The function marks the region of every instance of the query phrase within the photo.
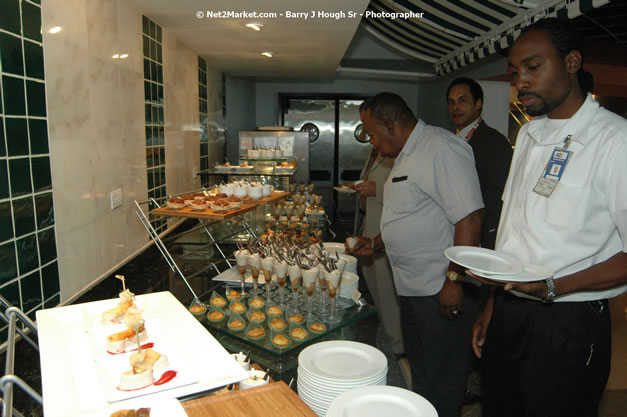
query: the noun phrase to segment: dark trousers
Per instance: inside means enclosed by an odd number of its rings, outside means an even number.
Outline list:
[[[439,294],[426,297],[401,297],[401,320],[406,352],[412,370],[413,391],[425,397],[437,410],[439,417],[460,417],[465,392],[467,371],[471,356],[471,334],[473,321],[476,317],[477,294],[476,287],[466,286],[464,300],[464,312],[459,318],[450,321],[439,316]]]
[[[598,406],[609,375],[611,351],[611,327],[607,301],[543,303],[524,299],[498,291],[495,300],[494,310],[482,352],[483,417],[597,417]]]

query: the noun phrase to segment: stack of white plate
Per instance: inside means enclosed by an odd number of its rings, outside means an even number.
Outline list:
[[[340,394],[351,389],[374,385],[385,385],[387,380],[387,360],[384,354],[376,348],[362,343],[350,341],[329,341],[315,344],[306,348],[299,354],[298,381],[298,395],[319,417],[324,417],[331,402]]]
[[[344,272],[341,279],[339,288],[338,295],[343,298],[351,299],[354,292],[358,287],[359,276],[355,273],[349,272]]]
[[[401,388],[390,386],[369,386],[352,389],[341,394],[332,401],[327,410],[326,417],[369,417],[392,416],[421,417],[439,417],[433,405],[421,396],[411,391]]]
[[[323,242],[323,246],[325,249],[329,254],[329,255],[334,257],[336,252],[339,254],[344,254],[345,252],[345,247],[343,242]]]
[[[355,273],[357,273],[357,258],[353,256],[344,254],[340,254],[339,256],[342,260],[346,261],[345,271]]]

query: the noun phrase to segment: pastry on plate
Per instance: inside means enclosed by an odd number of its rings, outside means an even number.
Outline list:
[[[272,343],[276,346],[280,348],[285,348],[289,346],[291,342],[289,338],[281,333],[277,333],[272,339]]]
[[[307,337],[308,333],[307,332],[304,328],[300,327],[294,327],[290,332],[290,336],[295,340],[303,340]]]
[[[209,320],[214,322],[218,322],[224,319],[225,318],[225,314],[223,312],[219,311],[213,311],[208,314],[208,318]]]

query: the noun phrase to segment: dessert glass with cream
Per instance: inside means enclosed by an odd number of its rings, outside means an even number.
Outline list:
[[[258,253],[253,253],[248,256],[248,265],[250,266],[253,283],[253,296],[256,296],[258,292],[258,279],[259,279],[262,260]]]
[[[266,298],[266,302],[268,305],[271,301],[271,291],[270,286],[272,279],[272,273],[274,268],[275,260],[273,257],[268,256],[261,261],[261,266],[265,281],[266,287],[265,294]]]
[[[288,265],[288,273],[292,290],[292,295],[290,300],[288,304],[293,307],[297,307],[299,303],[299,292],[301,284],[301,271],[299,265]]]
[[[286,283],[287,277],[288,264],[284,260],[280,261],[277,260],[274,265],[275,274],[276,274],[279,287],[279,306],[284,309],[286,305],[285,303],[284,288]]]
[[[241,294],[244,295],[245,293],[245,276],[248,263],[248,258],[250,253],[247,249],[242,249],[235,252],[236,261],[240,275],[241,285]]]

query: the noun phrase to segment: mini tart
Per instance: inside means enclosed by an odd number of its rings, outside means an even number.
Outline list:
[[[193,315],[198,316],[204,314],[206,311],[206,307],[201,305],[200,305],[197,304],[190,307],[189,310]]]
[[[278,331],[282,331],[286,326],[287,328],[287,324],[283,319],[279,318],[274,318],[270,321],[269,326],[273,329]]]
[[[274,316],[282,314],[283,310],[279,307],[274,305],[268,308],[267,313]]]
[[[235,331],[239,331],[243,329],[245,325],[246,324],[242,321],[240,320],[232,320],[227,323],[228,328]]]
[[[260,322],[264,321],[266,317],[265,313],[264,313],[260,311],[254,311],[249,315],[249,319],[252,321]]]
[[[301,314],[297,313],[292,315],[291,314],[288,318],[288,321],[291,322],[300,323],[304,321],[304,316]]]
[[[213,322],[217,322],[221,321],[225,318],[225,314],[223,312],[219,311],[214,311],[210,313],[207,316],[209,320]]]
[[[325,324],[318,322],[314,322],[316,323],[312,323],[308,326],[311,331],[315,333],[321,333],[327,330],[327,328]]]
[[[308,333],[307,332],[304,328],[300,327],[295,327],[297,328],[293,328],[290,332],[290,336],[295,340],[303,340],[307,337]]]
[[[238,313],[242,313],[246,311],[246,308],[243,303],[239,302],[235,302],[228,308],[232,311]]]
[[[249,338],[256,340],[258,340],[264,337],[265,335],[265,330],[262,328],[256,328],[248,330],[247,334]]]
[[[238,291],[234,290],[230,290],[227,294],[226,296],[228,300],[236,299],[240,299],[241,298],[241,294]]]
[[[285,348],[289,347],[291,343],[290,339],[286,336],[280,333],[275,335],[272,339],[272,343],[276,346],[280,348]]]
[[[255,298],[249,302],[249,304],[251,307],[258,308],[262,308],[264,305],[265,307],[265,302],[263,299],[259,298]]]
[[[225,299],[221,297],[214,297],[210,302],[211,305],[219,307],[224,307],[227,303]]]

